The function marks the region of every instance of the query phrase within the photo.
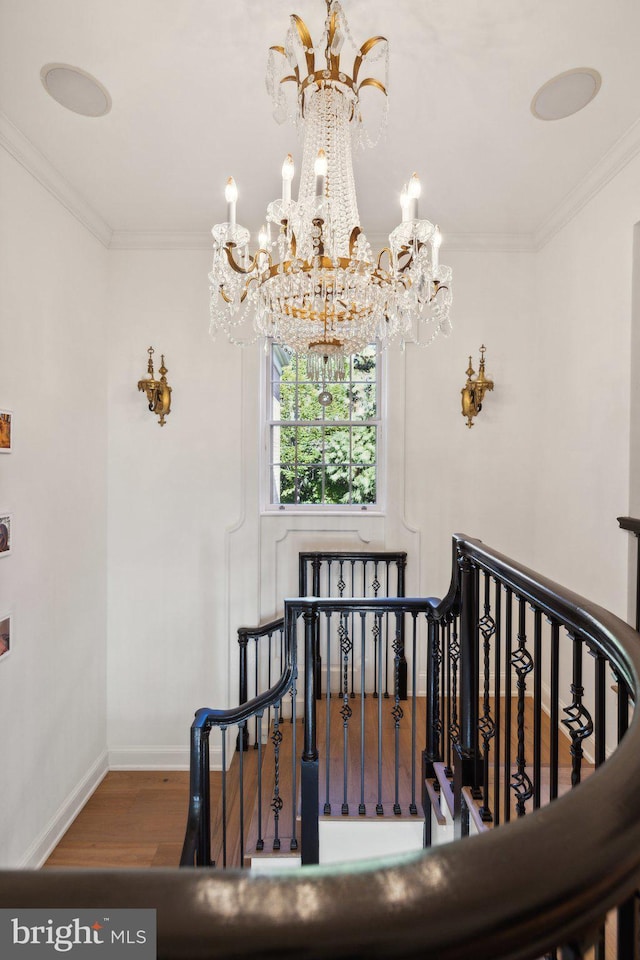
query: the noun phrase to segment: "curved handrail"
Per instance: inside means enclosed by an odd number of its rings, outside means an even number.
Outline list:
[[[281,955],[344,960],[355,956],[452,960],[499,960],[531,960],[558,944],[577,942],[614,906],[634,891],[640,866],[640,821],[633,800],[640,790],[640,717],[637,712],[614,755],[577,788],[550,805],[487,834],[402,858],[346,867],[310,868],[273,878],[228,872],[186,871],[0,873],[0,903],[27,907],[98,906],[157,907],[160,959],[195,960],[240,957],[266,958]],[[455,538],[461,554],[511,581],[515,590],[541,604],[547,599],[549,616],[566,617],[569,625],[606,651],[635,697],[640,689],[640,646],[636,632],[612,614],[468,538]],[[480,882],[491,875],[491,895],[488,899]]]

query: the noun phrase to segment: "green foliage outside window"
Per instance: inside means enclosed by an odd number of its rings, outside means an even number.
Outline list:
[[[306,380],[306,362],[304,357],[290,356],[275,345],[272,349],[272,418],[271,435],[273,502],[285,504],[374,504],[377,497],[377,421],[378,413],[376,351],[373,345],[362,353],[345,361],[345,380],[340,382],[313,383]],[[326,406],[320,403],[319,396],[324,391],[331,393],[332,401]]]

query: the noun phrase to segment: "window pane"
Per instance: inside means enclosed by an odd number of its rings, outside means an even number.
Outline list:
[[[298,386],[298,404],[297,419],[303,421],[322,420],[323,406],[318,402],[318,397],[322,389],[322,385],[306,382],[301,382]]]
[[[353,502],[357,504],[368,504],[376,502],[376,466],[370,466],[368,467],[353,467],[352,477],[353,495]]]
[[[282,427],[274,426],[272,429],[272,460],[275,462],[290,463],[294,463],[296,459],[297,437],[297,427]]]
[[[350,428],[341,426],[339,427],[333,427],[327,426],[325,429],[325,462],[328,464],[348,464],[351,462],[350,449]]]
[[[312,467],[303,467],[298,469],[298,483],[297,498],[296,502],[306,504],[319,504],[324,502],[323,495],[323,468],[318,466]]]
[[[322,427],[301,427],[297,427],[297,460],[299,465],[310,464],[322,464]]]
[[[277,503],[290,504],[295,503],[295,470],[291,468],[284,468],[279,464],[275,464],[272,469],[272,502]]]
[[[374,345],[370,345],[358,355],[355,355],[352,359],[352,380],[357,381],[362,380],[375,381],[376,377],[376,349]]]
[[[292,420],[297,419],[296,402],[296,385],[292,383],[281,382],[273,385],[274,387],[272,394],[272,418],[276,420]]]
[[[355,427],[352,428],[352,462],[355,464],[374,464],[376,460],[376,428],[373,426]]]
[[[326,489],[325,502],[336,504],[346,504],[351,502],[349,483],[349,467],[345,465],[341,466],[333,467],[328,466],[326,469]]]
[[[356,383],[351,390],[351,400],[352,404],[351,417],[354,420],[367,420],[375,418],[377,410],[376,395],[376,387],[375,383]]]

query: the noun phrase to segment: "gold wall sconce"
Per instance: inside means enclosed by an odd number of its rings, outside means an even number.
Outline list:
[[[469,355],[469,365],[467,371],[467,381],[461,391],[462,405],[462,415],[467,418],[467,425],[470,429],[473,425],[473,419],[482,409],[482,405],[486,391],[494,391],[494,381],[485,377],[485,353],[486,349],[483,344],[480,349],[481,354],[478,375],[476,376],[472,366],[471,357]]]
[[[153,360],[154,351],[152,347],[148,348],[149,357],[147,370],[148,378],[138,381],[138,390],[146,393],[149,410],[158,416],[160,426],[165,426],[165,418],[170,412],[172,387],[168,386],[166,375],[168,371],[164,364],[164,355],[161,355],[161,365],[159,369],[160,380],[155,379]]]

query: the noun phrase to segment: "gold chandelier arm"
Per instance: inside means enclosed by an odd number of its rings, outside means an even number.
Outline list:
[[[367,86],[372,86],[382,92],[384,96],[387,96],[387,91],[384,85],[380,81],[375,78],[365,78],[360,84],[357,88],[357,92],[359,93],[361,89]]]
[[[292,14],[291,18],[295,25],[299,36],[304,48],[308,73],[315,73],[315,55],[313,51],[313,42],[309,31],[304,21],[297,14]]]
[[[356,226],[352,230],[349,241],[349,251],[350,257],[353,256],[355,245],[362,231],[360,227]]]
[[[290,81],[296,82],[298,85],[300,81],[299,68],[296,66],[294,69],[294,74],[285,76],[279,81],[281,84]],[[276,52],[280,54],[286,58],[286,53],[284,47],[278,45],[270,46],[270,50]]]
[[[334,10],[331,16],[329,31],[327,41],[326,59],[328,65],[333,72],[339,72],[340,58],[340,54],[334,54],[331,52],[337,27],[337,16]]]
[[[257,262],[257,254],[250,259],[250,264],[248,268],[243,267],[235,261],[232,251],[232,244],[225,244],[224,248],[230,267],[236,272],[243,275],[249,275],[255,270]]]
[[[413,253],[408,247],[403,247],[403,249],[399,252],[398,257],[398,272],[401,273],[405,272],[411,264],[413,259]],[[406,258],[404,263],[400,262],[402,257]]]
[[[388,257],[391,264],[392,259],[392,250],[388,247],[383,247],[380,252],[377,259],[377,270],[382,272],[382,259],[386,253]]]
[[[354,61],[352,76],[355,85],[357,81],[357,77],[363,61],[366,56],[374,46],[381,42],[387,42],[387,38],[383,36],[376,36],[368,39],[361,47],[359,52]]]

